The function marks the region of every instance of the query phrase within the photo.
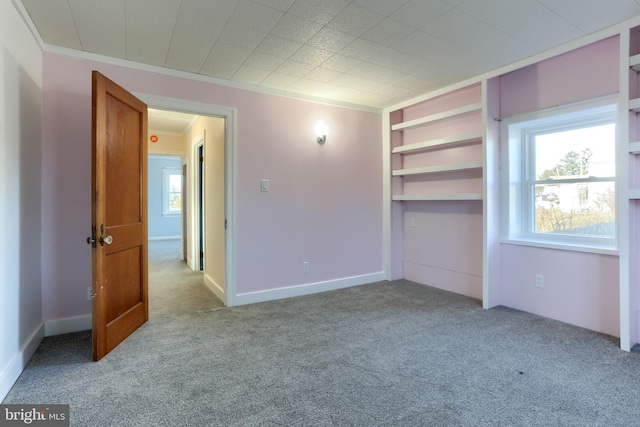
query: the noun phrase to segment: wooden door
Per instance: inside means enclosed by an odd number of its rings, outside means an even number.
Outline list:
[[[93,295],[92,308],[93,359],[97,362],[148,320],[147,243],[147,106],[128,92],[96,71],[92,75],[92,227],[95,227],[92,254]]]

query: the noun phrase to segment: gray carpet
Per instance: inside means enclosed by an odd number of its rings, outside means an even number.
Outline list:
[[[201,275],[189,271],[179,260],[179,246],[154,241],[150,251],[150,321],[100,362],[91,363],[91,339],[89,331],[46,338],[3,403],[69,403],[72,426],[549,426],[640,426],[640,354],[619,351],[618,339],[503,307],[484,311],[478,301],[406,281],[383,282],[321,294],[227,309],[203,287]]]

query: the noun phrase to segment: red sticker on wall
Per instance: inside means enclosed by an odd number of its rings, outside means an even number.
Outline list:
[[[158,140],[158,136],[154,135],[152,135],[151,134],[150,139],[152,143],[156,143]]]

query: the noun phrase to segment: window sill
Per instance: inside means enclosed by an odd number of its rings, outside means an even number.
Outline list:
[[[574,245],[567,243],[553,243],[530,239],[502,239],[499,243],[504,244],[526,246],[549,249],[564,250],[568,251],[589,253],[607,255],[618,256],[620,252],[616,249],[608,246],[596,246]]]
[[[182,215],[179,213],[164,213],[163,212],[162,217],[179,217]]]

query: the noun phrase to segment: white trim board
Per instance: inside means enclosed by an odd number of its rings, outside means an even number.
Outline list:
[[[48,321],[44,323],[44,335],[45,337],[58,335],[88,330],[92,330],[92,314],[83,315]]]
[[[339,279],[294,286],[254,292],[245,293],[236,295],[234,301],[236,306],[276,300],[336,290],[386,280],[384,271],[370,274]]]
[[[151,241],[157,241],[176,240],[181,240],[181,236],[160,236],[156,237],[148,237],[148,240]]]
[[[200,115],[219,117],[225,119],[224,127],[225,139],[225,216],[227,223],[225,246],[225,283],[224,304],[229,307],[234,305],[236,272],[235,230],[235,198],[237,181],[236,176],[236,158],[237,112],[236,108],[160,96],[135,92],[132,94],[143,101],[151,108],[179,111]],[[195,270],[195,256],[188,265]]]
[[[212,277],[206,274],[204,274],[204,283],[207,288],[219,299],[224,302],[225,300],[225,292],[223,288],[219,284],[215,282]]]
[[[18,351],[7,365],[0,373],[0,402],[2,402],[10,390],[25,368],[28,362],[35,352],[45,335],[44,332],[45,328],[42,322],[32,333],[25,344],[19,352]]]

